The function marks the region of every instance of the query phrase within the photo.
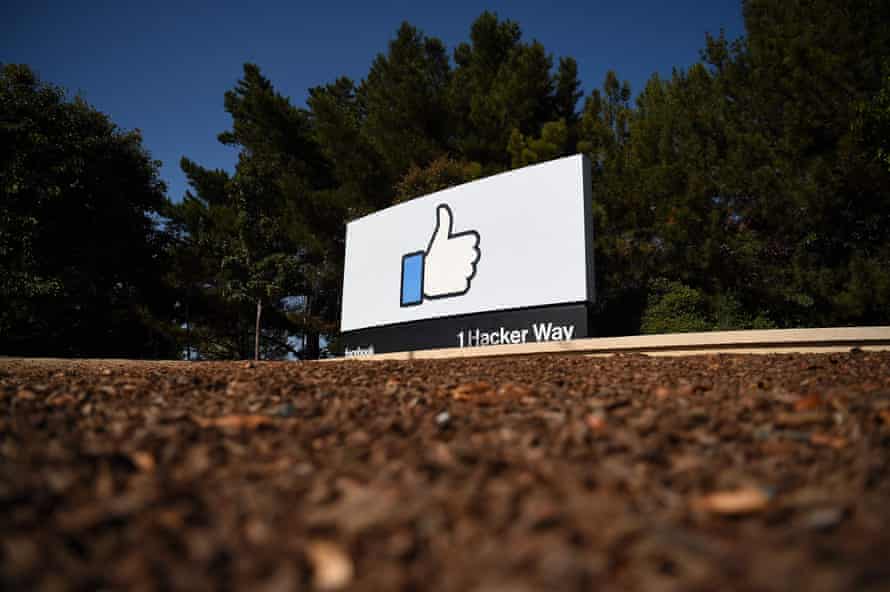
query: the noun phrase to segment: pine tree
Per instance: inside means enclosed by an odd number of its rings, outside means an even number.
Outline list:
[[[439,39],[427,37],[407,23],[403,23],[389,47],[386,55],[381,54],[376,57],[367,76],[358,89],[358,99],[365,111],[363,133],[383,159],[392,177],[399,178],[413,165],[422,166],[446,152],[451,127],[445,94],[450,78],[450,68],[445,47]]]

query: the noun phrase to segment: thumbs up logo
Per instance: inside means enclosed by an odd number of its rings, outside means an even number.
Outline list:
[[[440,204],[436,211],[436,225],[426,251],[419,251],[406,254],[402,258],[402,279],[400,303],[402,307],[420,305],[424,299],[436,299],[463,295],[469,291],[472,280],[476,273],[476,266],[481,256],[479,247],[480,237],[478,232],[470,230],[457,233],[453,232],[453,212],[447,204]]]

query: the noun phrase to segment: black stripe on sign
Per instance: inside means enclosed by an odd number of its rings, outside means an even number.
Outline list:
[[[588,337],[590,333],[588,303],[576,303],[490,312],[423,320],[344,332],[341,336],[346,357],[382,353],[447,348],[453,348],[568,340]]]

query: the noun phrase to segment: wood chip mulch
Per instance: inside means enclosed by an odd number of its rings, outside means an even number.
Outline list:
[[[840,354],[655,358],[638,355],[603,357],[553,356],[406,362],[220,363],[28,360],[0,359],[0,589],[7,590],[434,590],[514,591],[539,590],[890,590],[890,353],[853,351]]]

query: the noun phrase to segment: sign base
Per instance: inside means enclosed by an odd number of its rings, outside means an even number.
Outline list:
[[[589,337],[590,333],[588,303],[576,303],[572,304],[528,308],[437,318],[350,331],[341,334],[346,357],[351,357],[381,353],[447,348],[475,347],[493,345],[562,341]]]

